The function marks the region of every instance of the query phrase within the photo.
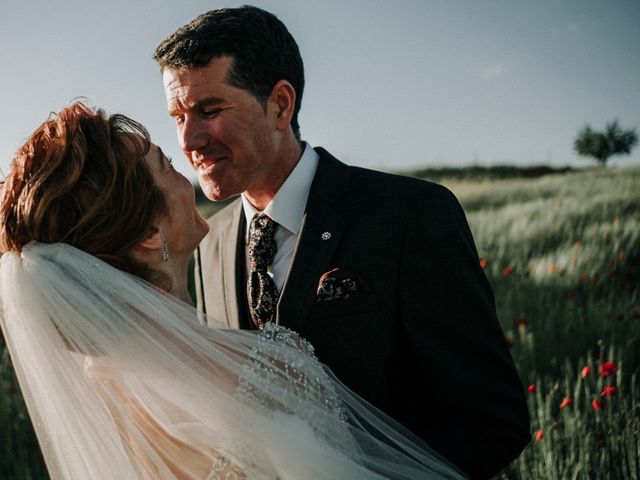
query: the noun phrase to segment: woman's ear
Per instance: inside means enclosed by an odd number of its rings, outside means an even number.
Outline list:
[[[157,250],[163,248],[163,244],[162,237],[160,230],[156,227],[152,227],[150,232],[145,239],[138,244],[138,248],[139,247],[149,250]]]

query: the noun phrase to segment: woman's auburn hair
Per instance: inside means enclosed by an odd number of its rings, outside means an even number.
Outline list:
[[[27,140],[14,156],[2,189],[0,200],[0,248],[2,252],[11,251],[20,252],[25,245],[33,240],[45,243],[63,242],[71,245],[97,257],[120,269],[154,282],[154,271],[131,257],[131,250],[149,235],[156,220],[167,214],[168,210],[163,192],[156,184],[144,157],[148,153],[151,144],[148,132],[141,124],[123,115],[118,114],[109,116],[101,109],[93,109],[80,102],[75,102],[56,114],[52,114]]]

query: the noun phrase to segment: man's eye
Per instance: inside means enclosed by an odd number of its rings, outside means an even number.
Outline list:
[[[207,117],[212,117],[218,114],[221,110],[222,109],[217,108],[216,109],[204,110],[202,112],[203,115]]]

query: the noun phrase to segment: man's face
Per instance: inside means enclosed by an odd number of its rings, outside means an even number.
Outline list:
[[[279,138],[273,119],[271,102],[267,102],[266,112],[262,104],[247,91],[230,85],[226,80],[228,72],[233,60],[229,57],[219,57],[212,60],[207,66],[188,71],[164,70],[163,77],[169,114],[175,119],[180,146],[198,175],[201,187],[208,198],[219,201],[243,192],[258,192],[268,189],[269,182],[279,168],[277,152]]]

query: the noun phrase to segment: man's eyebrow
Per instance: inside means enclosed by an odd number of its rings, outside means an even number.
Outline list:
[[[223,103],[226,101],[223,99],[215,96],[211,96],[200,100],[194,103],[187,106],[186,110],[196,110],[201,108],[205,106],[218,105]],[[177,106],[169,110],[169,115],[174,116],[178,115],[180,110]]]
[[[213,96],[202,99],[194,105],[196,107],[204,105],[216,104],[220,104],[225,102],[225,100],[221,98]]]

